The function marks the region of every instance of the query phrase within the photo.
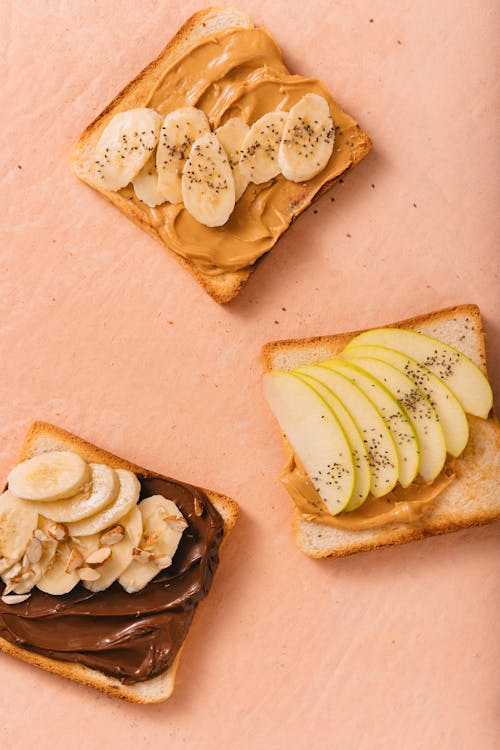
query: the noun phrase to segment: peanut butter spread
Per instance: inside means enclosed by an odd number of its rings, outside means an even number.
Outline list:
[[[335,140],[333,153],[326,167],[314,178],[304,183],[291,183],[281,175],[259,186],[251,182],[224,226],[211,228],[198,223],[181,204],[165,203],[155,208],[150,208],[138,200],[131,185],[122,190],[121,194],[135,203],[148,223],[152,223],[167,246],[181,256],[193,262],[207,275],[216,275],[248,267],[271,248],[294,219],[326,183],[338,178],[367,152],[370,141],[354,121],[339,108],[323,84],[316,79],[290,74],[282,61],[280,50],[266,30],[255,28],[250,29],[236,28],[203,37],[191,47],[161,76],[140,106],[152,107],[163,116],[179,107],[189,105],[196,106],[205,112],[214,130],[232,117],[239,117],[250,125],[265,114],[278,108],[287,111],[306,93],[317,93],[327,100],[335,127]]]
[[[412,524],[418,522],[429,509],[437,497],[454,480],[454,475],[448,467],[430,484],[420,484],[416,482],[406,488],[398,486],[385,496],[378,498],[370,495],[358,509],[333,516],[328,512],[325,504],[317,492],[312,482],[292,448],[288,445],[286,465],[279,479],[286,488],[304,520],[327,525],[346,530],[359,531],[396,523]]]

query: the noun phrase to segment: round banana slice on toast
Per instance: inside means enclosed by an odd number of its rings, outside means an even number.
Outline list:
[[[241,171],[240,161],[242,153],[242,148],[243,142],[249,130],[249,126],[242,120],[234,117],[229,120],[215,131],[217,137],[227,155],[233,176],[235,188],[235,201],[238,201],[245,191],[249,183],[249,176]]]
[[[51,451],[37,455],[18,464],[10,473],[8,477],[9,489],[16,497],[28,500],[42,502],[53,501],[67,498],[81,491],[90,479],[90,470],[87,463],[77,454],[71,451]]]
[[[20,560],[24,553],[38,522],[38,512],[30,503],[20,500],[7,490],[0,497],[0,575]]]
[[[160,115],[151,108],[137,108],[121,112],[111,118],[101,134],[95,150],[95,177],[96,183],[107,190],[116,191],[126,187],[140,171],[154,151],[157,143],[162,120]]]
[[[134,559],[119,577],[119,582],[128,593],[134,593],[142,589],[163,569],[170,566],[183,533],[188,524],[174,502],[160,495],[156,495],[144,499],[138,506],[142,519],[142,535],[139,548],[134,549]]]
[[[184,166],[190,154],[194,141],[204,134],[210,131],[210,126],[204,111],[191,106],[185,106],[167,114],[161,127],[156,154],[156,167],[158,174],[158,188],[165,200],[173,204],[181,203],[183,199],[181,183],[181,178]]]
[[[193,144],[182,173],[182,196],[185,208],[200,223],[210,227],[216,227],[225,224],[229,218],[235,206],[235,188],[233,176],[226,153],[219,142],[217,136],[213,133],[208,132],[197,139]]]
[[[167,199],[159,185],[159,179],[154,154],[135,177],[132,181],[133,187],[137,198],[148,206],[153,208],[164,203]]]
[[[83,491],[71,497],[61,500],[37,504],[33,503],[36,509],[47,518],[53,521],[66,523],[79,521],[94,515],[110,505],[117,498],[120,486],[117,474],[112,468],[104,464],[93,464],[89,464],[91,472],[91,481]]]
[[[130,512],[120,521],[120,525],[124,532],[121,540],[109,547],[101,547],[101,549],[110,549],[111,553],[107,559],[95,569],[99,576],[96,580],[83,582],[84,587],[94,592],[105,590],[125,571],[130,564],[133,558],[133,550],[139,545],[143,530],[142,516],[138,506],[134,506]],[[107,535],[103,535],[101,540]]]
[[[323,170],[332,155],[335,135],[335,130],[327,101],[322,97],[313,93],[307,93],[290,110],[287,117],[279,150],[279,166],[285,178],[294,182],[301,182],[309,180]]]
[[[115,501],[101,511],[89,517],[73,523],[68,524],[68,531],[71,536],[86,536],[100,532],[116,523],[131,510],[134,505],[136,505],[140,494],[140,484],[138,479],[135,474],[129,471],[121,469],[115,469],[120,485],[118,495]]]
[[[240,172],[255,184],[261,184],[277,176],[281,170],[278,158],[278,154],[287,116],[287,112],[273,111],[264,115],[251,126],[241,145]]]

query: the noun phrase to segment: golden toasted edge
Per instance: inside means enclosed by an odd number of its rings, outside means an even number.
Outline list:
[[[500,512],[493,508],[490,513],[478,513],[475,518],[465,520],[461,523],[453,522],[433,523],[431,527],[405,528],[396,530],[390,529],[388,533],[382,528],[375,539],[352,542],[349,547],[324,549],[319,552],[313,552],[300,545],[300,525],[311,523],[304,521],[295,504],[291,500],[293,532],[297,547],[306,555],[313,558],[342,557],[361,552],[408,543],[431,536],[444,534],[475,526],[483,525],[499,518]],[[483,372],[487,375],[484,328],[479,307],[475,304],[464,304],[446,308],[392,323],[376,326],[377,328],[388,327],[414,329],[426,323],[449,321],[456,315],[467,315],[475,323],[478,342],[478,351]],[[357,331],[298,339],[272,341],[264,345],[261,351],[261,359],[265,372],[271,372],[273,359],[276,353],[288,349],[312,349],[325,344],[339,352],[357,335],[367,329],[361,329]],[[500,440],[500,425],[494,413],[490,418],[495,428],[497,440]]]
[[[85,129],[75,145],[71,155],[71,166],[74,173],[78,178],[100,193],[118,208],[128,218],[162,244],[165,248],[196,280],[209,295],[219,304],[226,304],[235,298],[248,279],[258,263],[270,252],[271,248],[252,265],[239,271],[229,272],[215,276],[205,274],[191,261],[170,250],[152,224],[144,219],[143,215],[132,202],[127,200],[118,193],[105,190],[89,182],[79,168],[79,160],[86,143],[103,118],[112,111],[131,90],[140,87],[166,57],[171,57],[172,61],[193,43],[206,34],[214,33],[214,23],[219,30],[226,28],[250,28],[254,26],[252,19],[246,14],[230,9],[212,7],[197,12],[187,20],[158,56],[131,81]],[[371,149],[371,139],[357,126],[362,139],[351,163],[346,170],[323,186],[312,196],[304,190],[304,199],[296,204],[297,209],[289,225],[283,231],[276,241],[280,239],[300,214],[349,172]]]
[[[184,644],[181,647],[172,665],[163,673],[149,680],[131,685],[125,685],[117,679],[78,663],[66,662],[51,658],[29,651],[0,638],[0,651],[16,657],[27,663],[79,683],[96,689],[109,695],[122,698],[131,702],[144,704],[164,701],[172,694],[180,657]],[[30,426],[20,451],[19,462],[31,457],[33,448],[38,437],[50,437],[78,453],[87,461],[105,463],[115,468],[122,468],[136,473],[168,479],[170,478],[148,470],[111,453],[57,426],[37,420]],[[239,511],[237,503],[229,497],[213,491],[202,488],[224,520],[224,534],[221,549],[227,539],[227,535],[235,525]]]
[[[479,307],[475,304],[470,303],[450,307],[400,321],[374,326],[374,328],[382,328],[386,327],[414,329],[426,323],[431,323],[435,321],[441,322],[452,319],[455,315],[467,315],[472,318],[477,330],[479,342],[479,351],[482,371],[486,374],[486,360],[484,331]],[[339,352],[356,336],[368,329],[360,329],[355,331],[297,339],[276,340],[265,344],[261,350],[261,361],[266,372],[273,369],[272,362],[276,352],[288,349],[297,349],[299,346],[304,349],[313,349],[319,345],[326,344]]]
[[[468,528],[484,525],[500,518],[500,511],[493,509],[490,514],[478,514],[475,518],[465,520],[460,523],[449,522],[440,524],[433,524],[431,528],[425,527],[402,529],[391,533],[391,537],[384,536],[383,531],[375,540],[356,542],[352,542],[348,548],[334,549],[326,549],[319,552],[313,552],[302,547],[300,543],[300,526],[303,522],[295,505],[292,509],[292,518],[294,537],[298,548],[309,557],[317,559],[344,557],[360,552],[365,552],[404,544],[430,537],[458,531]]]

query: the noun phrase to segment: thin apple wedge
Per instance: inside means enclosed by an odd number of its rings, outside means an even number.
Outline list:
[[[464,411],[460,403],[448,386],[428,369],[409,356],[384,347],[372,346],[360,346],[351,348],[346,354],[351,362],[356,362],[362,367],[362,362],[358,358],[367,357],[385,361],[398,369],[414,381],[417,386],[429,400],[438,415],[444,434],[447,450],[451,455],[458,457],[463,451],[468,442],[469,432],[469,425]]]
[[[395,328],[382,328],[365,331],[352,339],[344,351],[345,355],[356,346],[373,345],[389,348],[407,355],[426,367],[444,382],[454,394],[466,412],[486,419],[493,405],[492,390],[484,374],[469,358],[454,348],[438,340],[414,331]]]
[[[369,493],[371,477],[369,459],[361,432],[352,418],[339,399],[320,381],[302,373],[300,377],[321,396],[333,412],[345,433],[352,450],[355,469],[355,481],[353,495],[344,510],[349,511],[354,510],[362,505]]]
[[[396,447],[389,430],[381,414],[368,397],[346,377],[329,368],[327,363],[317,365],[300,367],[295,372],[313,377],[319,380],[333,392],[342,403],[357,425],[362,434],[369,458],[371,478],[370,491],[376,497],[380,497],[388,493],[397,483],[399,475],[399,465]]]
[[[408,487],[418,474],[420,463],[420,446],[415,429],[403,408],[390,391],[378,380],[372,375],[358,367],[352,360],[332,360],[327,366],[344,375],[362,390],[378,409],[382,415],[390,431],[397,449],[399,464],[399,482],[404,487]]]
[[[264,391],[269,404],[290,444],[302,463],[316,490],[325,503],[329,512],[334,516],[346,508],[351,498],[354,490],[355,475],[352,451],[346,436],[334,414],[318,393],[311,388],[301,379],[289,373],[274,371],[264,375]]]
[[[412,380],[391,365],[380,360],[365,358],[358,358],[358,364],[362,364],[364,370],[378,379],[388,388],[405,410],[413,424],[420,444],[421,453],[419,474],[427,482],[431,482],[437,477],[444,465],[446,458],[446,446],[443,431],[436,413],[429,401]]]

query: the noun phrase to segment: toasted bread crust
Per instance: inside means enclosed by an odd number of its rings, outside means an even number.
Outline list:
[[[117,108],[125,97],[131,96],[149,83],[157,73],[158,69],[167,61],[172,62],[201,37],[223,29],[238,28],[254,28],[252,18],[236,10],[212,7],[199,11],[186,21],[158,56],[131,81],[91,123],[84,131],[72,151],[71,164],[73,171],[78,178],[98,191],[124,213],[128,218],[162,244],[195,279],[216,302],[223,304],[230,302],[239,292],[266,253],[253,264],[240,270],[227,272],[216,276],[207,275],[194,263],[172,251],[165,244],[160,234],[133,202],[127,200],[119,193],[106,190],[92,183],[87,179],[84,167],[84,154],[104,118]],[[311,196],[304,188],[303,199],[291,208],[296,209],[288,227],[283,231],[282,236],[301,213],[327,191],[366,155],[372,146],[368,136],[359,129],[361,139],[359,146],[348,169],[324,185],[316,194]]]
[[[116,697],[137,703],[154,703],[166,700],[173,692],[182,646],[169,669],[152,679],[132,685],[125,685],[117,679],[78,663],[66,662],[41,655],[18,646],[0,637],[0,650],[35,666]],[[149,476],[155,476],[168,479],[166,476],[152,472],[100,448],[61,428],[44,422],[34,422],[28,431],[21,450],[19,461],[25,460],[37,452],[43,452],[43,443],[51,450],[54,445],[78,452],[86,461],[106,463],[114,468],[120,468]],[[221,548],[225,542],[227,535],[236,523],[239,510],[235,501],[224,495],[204,489],[210,500],[223,518],[224,526],[224,535]]]
[[[305,521],[292,501],[292,517],[294,536],[298,548],[308,556],[316,558],[345,556],[360,552],[392,546],[487,523],[500,518],[500,502],[497,489],[500,482],[500,425],[494,413],[486,420],[469,417],[471,438],[465,452],[457,461],[457,478],[452,485],[452,493],[462,486],[468,496],[457,500],[458,507],[436,515],[428,514],[420,525],[393,525],[362,532],[344,532],[340,535],[327,526]],[[299,339],[268,342],[262,349],[261,358],[265,372],[275,369],[292,369],[303,363],[311,363],[335,356],[362,330],[358,331]],[[392,327],[415,329],[461,325],[467,319],[473,332],[474,360],[487,375],[484,331],[479,307],[473,304],[463,304],[388,324]],[[470,481],[477,473],[477,482]]]
[[[377,327],[380,328],[385,327],[413,329],[436,322],[452,321],[455,316],[467,316],[472,320],[478,334],[478,339],[477,343],[481,369],[487,374],[484,330],[479,307],[475,304],[471,303],[446,308]],[[339,352],[356,336],[368,329],[360,329],[355,331],[297,339],[278,340],[269,342],[262,347],[261,354],[261,360],[266,372],[273,370],[273,359],[277,352],[282,352],[287,349],[296,349],[299,345],[304,351],[320,346],[327,346],[333,355]]]

